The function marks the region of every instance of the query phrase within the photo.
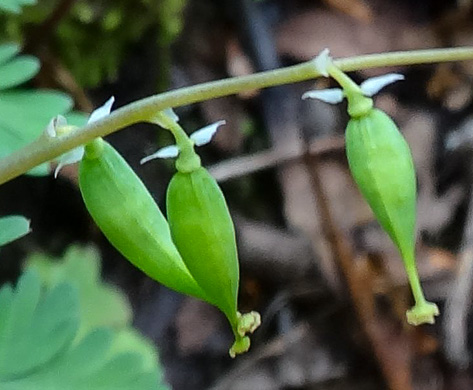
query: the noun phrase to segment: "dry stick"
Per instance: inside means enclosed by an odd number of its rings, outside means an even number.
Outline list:
[[[317,155],[306,153],[305,159],[310,178],[312,190],[315,197],[322,229],[331,247],[335,262],[344,281],[344,285],[348,288],[358,318],[365,336],[369,341],[384,375],[387,384],[390,390],[408,390],[412,388],[409,370],[409,356],[402,355],[402,361],[393,359],[393,348],[405,351],[406,339],[398,340],[394,346],[386,342],[395,334],[377,318],[374,309],[374,301],[371,286],[371,275],[361,275],[359,269],[355,267],[355,260],[344,237],[335,224],[319,173],[320,160]]]
[[[241,177],[286,163],[301,159],[305,152],[301,150],[278,148],[254,153],[249,155],[232,158],[215,164],[207,168],[217,181],[223,182]],[[332,136],[311,142],[308,149],[309,155],[316,155],[322,158],[331,153],[343,150],[345,144],[344,137],[338,136]]]
[[[111,115],[71,132],[66,135],[53,139],[42,137],[19,150],[0,160],[0,185],[28,171],[38,165],[51,160],[72,149],[90,142],[95,138],[105,136],[135,123],[147,121],[157,112],[170,107],[176,107],[234,94],[247,90],[257,89],[297,82],[320,77],[320,73],[316,70],[313,61],[281,69],[273,70],[247,76],[216,81],[185,88],[149,97],[132,103],[115,111]],[[409,65],[425,63],[458,61],[473,59],[473,46],[464,48],[423,50],[407,52],[396,52],[384,54],[375,54],[333,61],[335,65],[345,72],[378,67]]]

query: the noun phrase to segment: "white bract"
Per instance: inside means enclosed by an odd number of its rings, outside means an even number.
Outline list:
[[[302,99],[306,99],[309,98],[313,99],[317,99],[330,104],[336,104],[342,102],[344,98],[344,94],[341,88],[332,88],[331,89],[315,90],[310,91],[306,92],[302,95]]]
[[[61,115],[58,115],[50,121],[46,129],[46,134],[51,137],[55,138],[68,133],[77,128],[74,126],[68,125],[66,118]],[[80,161],[84,154],[84,146],[79,146],[57,158],[56,160],[58,164],[53,175],[56,179],[60,170],[63,166],[76,163]],[[87,122],[89,124],[99,120],[109,115],[113,104],[115,100],[113,95],[105,104],[92,112]]]
[[[314,59],[314,64],[316,68],[322,76],[329,77],[328,68],[332,61],[332,58],[330,57],[330,53],[328,48],[325,48],[325,49],[321,51],[319,55]]]
[[[214,123],[204,127],[198,130],[191,134],[189,138],[193,141],[194,145],[201,146],[209,143],[217,131],[219,127],[226,124],[226,120],[221,120]],[[172,145],[160,149],[156,152],[140,160],[140,164],[144,164],[147,162],[157,158],[174,158],[178,156],[180,151],[178,145]],[[170,111],[174,117],[171,117],[168,112],[164,113],[167,118],[177,122],[179,118],[177,116],[171,109]],[[159,124],[164,128],[168,128],[167,121],[163,119]]]
[[[201,146],[209,143],[217,131],[219,127],[226,124],[226,120],[221,120],[214,123],[204,127],[196,131],[189,136],[194,142],[195,146]]]
[[[361,83],[359,87],[363,95],[369,97],[373,96],[386,86],[397,81],[404,80],[404,76],[402,74],[391,73],[371,78],[370,78]],[[320,100],[330,104],[336,104],[341,102],[346,95],[344,91],[340,88],[329,88],[331,89],[313,90],[307,92],[302,95],[302,99],[306,99],[308,98]],[[328,49],[324,49],[313,61],[315,67],[320,74],[326,77],[330,77],[330,67],[332,64],[332,58],[330,57]]]
[[[404,80],[404,75],[400,74],[392,73],[387,74],[371,78],[366,80],[359,85],[364,95],[369,97],[373,96],[386,86],[397,81]]]

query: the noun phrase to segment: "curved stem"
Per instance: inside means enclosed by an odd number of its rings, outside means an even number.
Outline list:
[[[0,185],[26,172],[39,164],[49,161],[74,148],[87,143],[98,137],[102,137],[135,123],[145,121],[155,113],[170,107],[176,107],[238,93],[244,91],[297,82],[320,77],[320,73],[315,68],[311,60],[301,64],[281,69],[263,72],[247,76],[220,80],[180,89],[153,96],[134,102],[115,111],[109,116],[85,126],[64,136],[52,139],[42,137],[21,149],[0,160]],[[346,72],[376,67],[407,65],[426,63],[456,61],[473,59],[473,46],[462,48],[422,50],[407,52],[395,52],[383,54],[374,54],[350,58],[335,60],[334,65]]]

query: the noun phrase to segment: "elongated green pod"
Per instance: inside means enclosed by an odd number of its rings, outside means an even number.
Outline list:
[[[426,302],[422,290],[418,276],[415,261],[416,188],[415,170],[409,146],[393,121],[383,112],[377,109],[371,108],[364,114],[350,119],[346,131],[346,147],[348,160],[351,172],[360,190],[370,206],[380,224],[389,235],[401,253],[417,305],[407,313],[408,321],[415,325],[423,323],[434,323],[434,316],[439,313],[436,305]]]
[[[372,209],[382,227],[389,235],[399,249],[403,257],[407,259],[413,259],[415,246],[416,200],[416,183],[415,172],[410,150],[404,138],[393,121],[383,112],[377,109],[371,109],[367,115],[350,119],[346,131],[346,151],[351,172],[360,190]]]
[[[348,102],[347,110],[350,117],[346,132],[346,143],[347,155],[351,173],[361,192],[370,206],[380,224],[388,234],[400,251],[415,301],[415,306],[407,311],[407,320],[410,324],[417,325],[425,323],[433,323],[439,311],[436,305],[425,300],[418,275],[415,259],[416,186],[415,170],[409,146],[390,117],[380,110],[373,108],[372,96],[391,83],[404,79],[403,75],[392,73],[371,78],[358,85],[332,62],[328,49],[324,49],[314,61],[314,65],[321,74],[332,77],[343,87],[323,90],[308,91],[301,97],[318,99],[331,104],[340,103],[345,97]]]
[[[239,276],[239,267],[234,226],[223,193],[214,178],[202,167],[200,158],[194,150],[194,145],[203,145],[209,142],[219,126],[226,122],[220,121],[196,131],[189,137],[179,125],[177,116],[172,112],[162,112],[153,117],[153,122],[171,131],[176,140],[176,144],[163,148],[143,159],[142,163],[158,158],[177,157],[176,164],[177,173],[173,177],[168,187],[167,196],[167,214],[172,238],[192,276],[208,298],[208,301],[218,307],[226,316],[233,330],[235,340],[229,351],[231,357],[249,350],[250,338],[246,335],[255,331],[261,323],[261,316],[256,312],[242,314],[237,311]]]
[[[143,183],[128,164],[114,148],[103,140],[99,139],[85,147],[85,154],[80,164],[79,175],[80,190],[87,209],[98,226],[115,248],[134,265],[152,278],[172,289],[208,301],[208,297],[198,285],[188,270],[172,240],[168,224],[162,213]]]
[[[237,321],[237,299],[239,279],[239,268],[235,234],[232,220],[222,192],[216,182],[204,168],[201,167],[191,172],[177,172],[173,177],[169,185],[167,193],[167,215],[173,240],[193,277],[208,296],[212,297],[216,306],[222,310],[234,325]]]

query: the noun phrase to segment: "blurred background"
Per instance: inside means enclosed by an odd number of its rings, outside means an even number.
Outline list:
[[[64,167],[56,181],[50,176],[22,176],[0,187],[0,215],[21,214],[32,220],[33,233],[1,250],[0,282],[15,281],[25,261],[33,255],[60,257],[73,245],[97,247],[102,263],[103,279],[125,292],[133,310],[133,325],[156,344],[168,383],[174,390],[361,390],[380,389],[403,390],[472,390],[471,358],[473,350],[471,307],[473,276],[473,210],[470,205],[473,176],[473,61],[446,64],[376,69],[350,74],[357,81],[391,71],[403,73],[406,79],[388,87],[376,97],[376,104],[395,120],[411,146],[418,175],[418,263],[427,298],[437,303],[442,311],[435,325],[416,328],[406,325],[405,312],[412,303],[403,267],[396,249],[374,219],[350,177],[344,150],[344,129],[348,119],[345,106],[300,100],[306,90],[334,85],[326,79],[243,93],[176,109],[183,127],[190,132],[219,119],[228,121],[211,144],[198,150],[205,165],[221,184],[235,222],[241,263],[240,311],[259,310],[264,321],[252,338],[251,352],[232,360],[227,353],[233,337],[223,315],[216,308],[164,288],[134,269],[105,239],[88,215],[77,188],[77,166]],[[68,94],[76,111],[89,112],[113,95],[116,99],[115,109],[135,100],[167,90],[223,78],[246,75],[310,60],[328,46],[334,58],[381,52],[473,45],[472,0],[258,0],[41,0],[17,13],[0,13],[0,42],[18,42],[24,55],[36,56],[41,66],[36,75],[20,88],[53,89]],[[173,141],[165,131],[141,123],[107,137],[138,173],[163,208],[167,183],[174,172],[173,162],[153,162],[141,167],[138,160]],[[43,130],[51,116],[35,121],[35,138]]]

